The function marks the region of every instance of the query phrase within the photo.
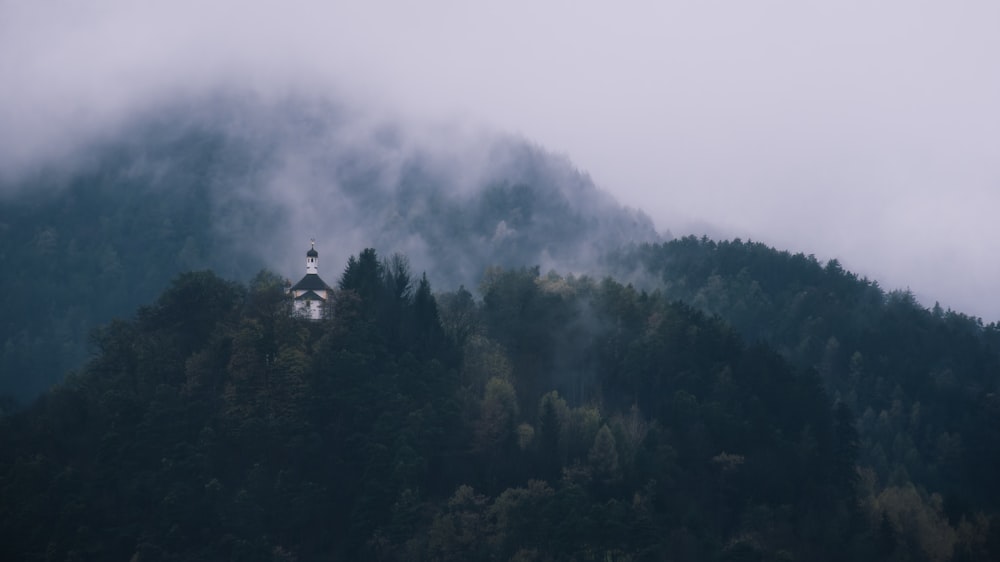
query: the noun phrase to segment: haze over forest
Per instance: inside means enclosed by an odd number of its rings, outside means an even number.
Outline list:
[[[317,3],[263,4],[177,2],[155,7],[112,1],[55,6],[11,1],[0,7],[0,68],[7,86],[0,91],[0,166],[8,192],[26,172],[70,163],[70,156],[113,137],[138,116],[169,104],[234,91],[272,103],[291,98],[329,100],[351,114],[350,123],[388,123],[422,151],[448,153],[453,132],[480,138],[504,130],[562,154],[622,203],[645,212],[660,233],[742,237],[840,262],[890,288],[911,288],[926,307],[934,302],[991,320],[1000,319],[1000,303],[992,295],[1000,280],[995,209],[1000,207],[1000,176],[994,155],[1000,152],[1000,76],[993,56],[1000,48],[994,26],[1000,10],[993,2],[973,1],[952,5],[897,1],[871,4],[854,0],[827,5],[782,1],[735,5],[710,2],[693,5],[641,3],[625,10],[597,3],[507,4],[475,8],[441,0],[417,5],[328,6]],[[287,249],[269,243],[268,262],[285,272]],[[366,127],[338,131],[338,143],[364,142]]]
[[[1000,206],[1000,83],[996,3],[838,2],[830,6],[791,1],[606,4],[509,2],[481,8],[447,0],[342,6],[313,2],[142,5],[116,0],[51,6],[19,1],[0,3],[0,534],[2,560],[262,561],[333,560],[723,560],[994,561],[1000,558],[1000,311],[997,210]],[[310,237],[316,239],[320,276],[301,277]]]

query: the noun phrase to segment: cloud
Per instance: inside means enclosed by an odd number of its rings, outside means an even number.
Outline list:
[[[507,2],[484,6],[452,1],[341,3],[301,2],[40,3],[13,0],[0,4],[0,173],[8,177],[50,158],[66,158],[79,145],[112,135],[128,114],[227,85],[277,100],[292,93],[333,99],[411,131],[429,131],[420,141],[436,138],[428,123],[447,122],[507,130],[563,153],[624,203],[647,210],[659,227],[679,234],[708,222],[725,232],[840,261],[890,287],[911,286],[922,298],[997,319],[1000,312],[990,288],[1000,283],[995,261],[1000,233],[988,210],[1000,208],[1000,105],[1000,73],[996,69],[1000,5],[988,0],[945,3],[897,0],[875,3],[853,0],[831,3],[778,0],[744,3],[714,1],[691,3]]]

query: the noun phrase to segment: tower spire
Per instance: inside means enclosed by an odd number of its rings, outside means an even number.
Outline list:
[[[318,253],[315,249],[315,239],[311,239],[311,249],[307,252],[306,267],[306,274],[318,274]]]

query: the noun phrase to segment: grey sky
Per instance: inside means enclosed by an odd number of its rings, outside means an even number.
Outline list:
[[[379,2],[161,2],[49,2],[0,0],[0,167],[7,172],[111,130],[117,118],[162,98],[231,84],[278,96],[290,90],[334,97],[372,113],[416,123],[469,122],[517,133],[565,155],[626,204],[644,209],[660,227],[679,234],[699,223],[713,224],[718,232],[843,261],[844,266],[879,280],[886,288],[911,287],[926,304],[934,301],[993,320],[1000,319],[1000,222],[994,218],[1000,204],[1000,4],[994,1],[822,1],[498,2],[483,6],[461,1]]]

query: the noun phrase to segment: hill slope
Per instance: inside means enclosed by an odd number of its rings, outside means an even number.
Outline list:
[[[834,260],[822,265],[811,257],[778,251],[761,244],[736,240],[719,242],[688,237],[660,244],[643,245],[613,256],[611,268],[619,274],[658,288],[666,297],[680,299],[728,321],[749,340],[769,342],[796,365],[817,370],[830,394],[858,415],[861,438],[860,465],[869,468],[882,485],[914,482],[928,492],[942,493],[946,511],[956,521],[969,509],[996,510],[1000,503],[1000,488],[995,477],[1000,458],[1000,327],[956,312],[922,308],[907,291],[884,292],[876,283],[847,272]]]
[[[178,272],[207,267],[233,278],[247,279],[264,265],[297,277],[310,238],[316,238],[325,264],[343,264],[349,247],[375,246],[405,253],[441,287],[474,286],[487,266],[537,264],[571,270],[589,269],[597,254],[634,241],[655,241],[659,237],[646,216],[620,207],[566,161],[516,138],[443,129],[428,139],[397,124],[369,120],[334,105],[298,99],[267,101],[228,96],[154,108],[79,150],[73,158],[51,162],[0,187],[0,257],[6,265],[0,273],[0,395],[11,392],[25,401],[79,365],[85,355],[87,334],[94,327],[153,299]]]
[[[481,304],[460,292],[433,299],[427,280],[412,280],[404,261],[381,261],[367,250],[346,270],[330,321],[312,323],[291,318],[279,277],[262,273],[248,289],[205,273],[187,273],[133,320],[112,323],[97,337],[100,351],[90,364],[24,412],[0,419],[0,523],[5,559],[29,559],[43,556],[149,560],[270,559],[410,559],[486,560],[606,557],[697,559],[748,556],[836,559],[835,550],[864,554],[873,547],[862,515],[854,510],[853,427],[832,405],[813,374],[796,371],[766,347],[748,347],[727,327],[689,308],[617,284],[547,275],[524,269],[491,271]]]

